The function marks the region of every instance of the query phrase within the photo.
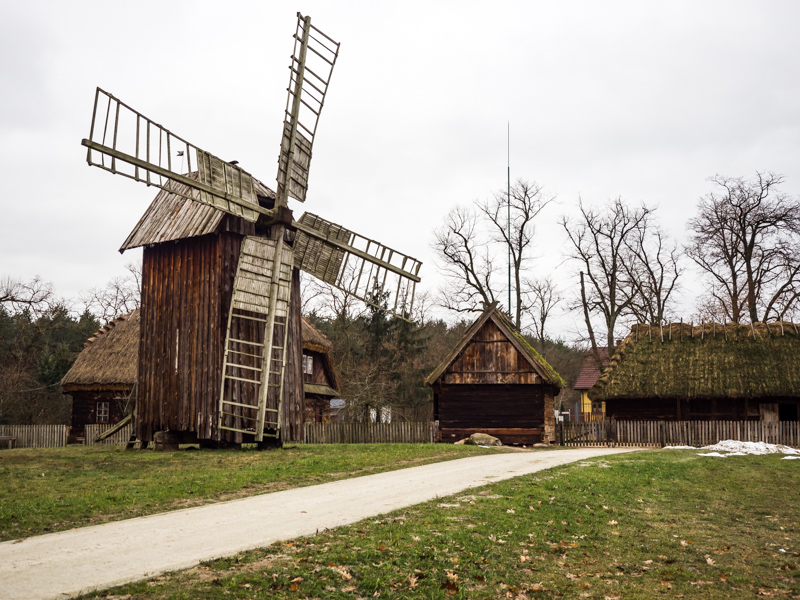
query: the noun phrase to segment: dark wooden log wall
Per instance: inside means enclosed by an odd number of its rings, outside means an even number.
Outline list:
[[[781,404],[791,404],[800,407],[800,399],[786,398],[765,398],[757,399],[735,398],[710,398],[688,399],[663,398],[617,399],[612,398],[606,401],[606,416],[619,420],[666,420],[670,421],[687,420],[731,420],[735,421],[748,420],[756,421],[764,419],[763,414],[778,411]]]
[[[304,399],[304,421],[307,423],[326,423],[331,422],[331,418],[330,397],[313,394],[307,394]]]
[[[505,443],[528,444],[551,440],[554,432],[553,393],[551,386],[518,384],[440,384],[435,391],[434,399],[436,417],[439,421],[442,441],[456,441],[477,432],[490,433]]]
[[[95,424],[97,416],[97,402],[109,402],[109,419],[108,423],[113,424],[119,422],[124,416],[122,410],[126,397],[131,390],[122,391],[96,390],[98,391],[73,391],[68,394],[72,397],[72,410],[71,425],[69,433],[70,437],[79,437],[84,435],[84,429],[86,424]]]
[[[450,365],[441,378],[442,384],[497,384],[501,383],[516,384],[533,384],[542,383],[541,379],[524,356],[520,353],[490,319],[475,335],[456,360]]]

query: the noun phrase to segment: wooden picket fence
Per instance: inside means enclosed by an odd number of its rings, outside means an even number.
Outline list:
[[[0,436],[11,436],[16,438],[14,445],[15,448],[31,448],[62,447],[67,445],[69,425],[0,425]],[[0,448],[5,448],[7,444],[3,443]]]
[[[573,447],[600,446],[649,446],[653,447],[674,446],[692,446],[699,447],[714,444],[723,440],[731,440],[780,444],[793,447],[800,447],[800,422],[794,421],[775,422],[753,421],[624,421],[606,420],[601,422],[579,423],[560,423],[557,429],[558,441],[561,445]]]
[[[87,424],[85,427],[85,439],[84,444],[88,446],[97,445],[123,445],[127,444],[133,431],[133,425],[129,424],[107,438],[98,442],[94,442],[95,438],[114,426],[114,424]]]
[[[437,429],[435,422],[396,422],[392,423],[304,423],[305,444],[337,443],[341,444],[360,443],[434,443],[436,439]]]

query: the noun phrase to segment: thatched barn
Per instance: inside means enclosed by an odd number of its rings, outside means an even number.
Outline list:
[[[99,423],[115,424],[132,410],[135,399],[133,392],[137,378],[137,359],[139,346],[140,310],[135,310],[108,323],[86,342],[82,351],[61,382],[61,390],[72,397],[72,414],[70,438],[74,440],[83,438],[85,425]]]
[[[784,321],[767,324],[757,323],[753,325],[715,324],[694,327],[684,324],[658,326],[636,325],[618,348],[607,368],[589,392],[591,400],[605,402],[607,417],[629,420],[797,420],[800,403],[800,336],[796,325]]]
[[[168,432],[170,444],[197,442],[211,446],[222,446],[252,441],[241,433],[219,428],[217,424],[222,377],[221,373],[229,307],[243,236],[266,233],[254,224],[168,190],[161,190],[123,244],[120,251],[143,246],[141,328],[138,375],[138,400],[135,433],[142,442],[149,443],[157,431]],[[281,442],[303,440],[302,345],[300,341],[300,311],[299,272],[294,268],[293,275],[281,421]],[[274,207],[275,193],[256,181],[258,203],[267,208]],[[257,328],[260,324],[255,322],[232,329],[232,337],[253,339],[247,327]],[[236,383],[225,392],[242,399],[252,391]],[[172,182],[173,190],[183,185]]]
[[[598,380],[603,370],[609,364],[608,348],[602,347],[587,352],[575,383],[572,389],[580,393],[580,398],[570,409],[570,421],[575,422],[585,422],[601,420],[605,419],[605,403],[601,401],[592,401],[588,396],[588,391]]]
[[[314,422],[319,423],[331,421],[331,400],[339,395],[340,389],[330,355],[332,344],[309,320],[302,316],[303,354],[303,382],[305,401],[305,422]]]
[[[489,433],[505,443],[526,444],[554,441],[555,429],[554,398],[565,385],[564,381],[545,360],[517,331],[496,305],[492,304],[476,320],[455,347],[425,381],[434,391],[434,419],[439,421],[439,429],[442,441],[456,441],[477,432]]]

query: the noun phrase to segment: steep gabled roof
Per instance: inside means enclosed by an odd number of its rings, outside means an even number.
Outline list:
[[[139,334],[140,314],[138,309],[108,323],[86,342],[84,348],[61,382],[62,392],[69,393],[74,391],[107,390],[127,390],[136,382],[139,344]]]
[[[694,327],[679,323],[662,326],[635,325],[612,357],[608,367],[588,392],[592,400],[659,398],[733,398],[800,397],[800,334],[796,325],[786,322],[775,322],[768,324],[757,323],[753,325],[715,324]]]
[[[188,186],[173,181],[169,182],[170,191],[161,189],[120,248],[120,252],[142,246],[210,234],[216,232],[227,213],[210,206],[187,198],[183,195],[188,193]],[[276,194],[259,181],[254,179],[257,195],[274,199]],[[194,179],[198,178],[196,172],[188,175]]]
[[[498,308],[497,302],[487,307],[484,311],[470,327],[456,346],[430,375],[425,379],[425,384],[430,386],[441,377],[446,370],[457,358],[487,321],[492,320],[500,330],[527,361],[545,383],[566,388],[566,384],[560,376],[546,361],[524,338],[513,326],[506,316]]]
[[[585,358],[573,389],[577,391],[589,390],[599,378],[603,369],[609,364],[608,349],[605,347],[597,347],[596,354],[590,350],[587,354]]]

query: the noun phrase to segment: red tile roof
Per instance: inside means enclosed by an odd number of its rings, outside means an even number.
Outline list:
[[[585,359],[573,389],[578,391],[590,389],[601,375],[601,369],[595,356],[589,351]],[[609,364],[608,352],[607,348],[596,348],[603,368]]]

